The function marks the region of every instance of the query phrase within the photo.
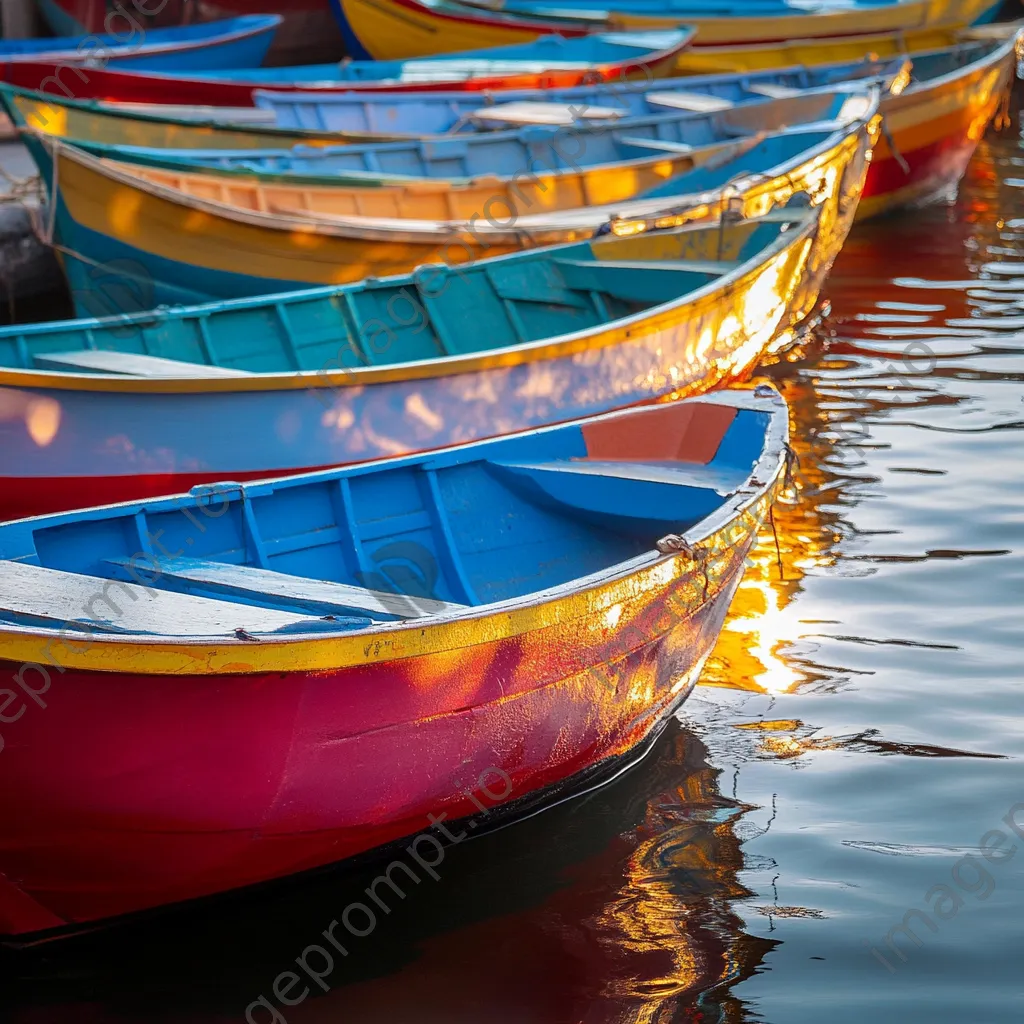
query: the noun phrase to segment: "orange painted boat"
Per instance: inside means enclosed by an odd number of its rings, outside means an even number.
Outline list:
[[[1006,107],[1020,57],[1024,54],[1024,30],[1012,38],[980,49],[962,48],[965,64],[936,77],[926,77],[927,56],[915,62],[915,76],[902,94],[885,96],[882,105],[883,131],[875,147],[857,217],[861,220],[933,197],[957,185],[989,124],[994,121],[999,128],[1008,122]]]

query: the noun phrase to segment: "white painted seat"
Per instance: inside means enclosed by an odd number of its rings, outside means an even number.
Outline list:
[[[769,83],[755,83],[748,86],[748,91],[768,98],[777,99],[791,98],[802,95],[803,90],[796,88],[775,83]]]
[[[706,113],[711,113],[724,110],[732,109],[735,105],[732,101],[723,97],[679,90],[653,92],[647,93],[647,100],[651,105],[675,109]]]
[[[68,369],[140,377],[208,378],[213,377],[241,377],[252,376],[246,371],[238,370],[134,353],[126,353],[104,350],[86,349],[68,352],[50,352],[33,355],[34,363],[41,369]]]
[[[194,585],[206,592],[222,593],[225,598],[243,598],[249,600],[285,601],[299,607],[309,607],[312,614],[363,614],[375,619],[409,619],[464,609],[465,605],[419,596],[391,593],[330,581],[322,581],[255,567],[180,557],[159,564],[160,580],[171,580]],[[111,564],[124,568],[128,563],[124,560],[112,560]]]
[[[629,112],[620,108],[591,106],[583,103],[577,105],[565,103],[520,101],[496,104],[478,109],[470,115],[470,120],[476,122],[521,125],[543,125],[570,126],[579,122],[616,120]]]
[[[668,153],[687,154],[692,153],[695,147],[685,143],[662,140],[628,137],[623,136],[619,139],[622,143],[645,149]]]
[[[0,618],[41,621],[62,628],[77,626],[102,632],[182,637],[193,636],[232,637],[238,629],[250,634],[268,633],[287,628],[291,632],[301,631],[302,624],[308,624],[310,631],[322,631],[326,623],[318,617],[165,591],[140,585],[62,571],[19,562],[0,561]],[[149,574],[144,564],[139,566],[139,578],[145,579]]]

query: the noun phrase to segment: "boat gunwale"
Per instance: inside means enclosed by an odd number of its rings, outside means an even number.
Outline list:
[[[629,598],[615,590],[644,575],[671,572],[664,584],[684,578],[683,560],[693,564],[692,551],[742,519],[762,502],[773,503],[782,485],[788,445],[788,407],[774,386],[770,394],[758,389],[726,389],[685,400],[694,404],[720,405],[769,414],[762,448],[745,480],[714,511],[680,535],[686,550],[663,553],[655,548],[591,574],[521,596],[481,605],[457,608],[411,620],[377,623],[358,630],[280,634],[260,633],[258,643],[227,636],[189,638],[97,633],[90,631],[78,638],[65,628],[0,624],[0,661],[46,666],[54,642],[65,648],[59,668],[111,674],[196,677],[337,671],[402,660],[505,640],[588,616]],[[157,511],[182,508],[176,494],[161,499],[123,502],[74,512],[53,514],[0,524],[0,529],[37,520],[65,520],[70,516],[110,519],[111,510],[133,508]],[[374,460],[355,467],[362,473],[388,466],[422,462],[452,451],[469,452],[502,440],[493,438],[445,448],[432,453]],[[333,478],[337,469],[266,479],[236,485],[241,501],[271,483],[299,486]],[[551,432],[622,416],[639,415],[660,407],[656,404],[584,418],[508,436]],[[255,656],[249,665],[232,660],[240,650]],[[126,663],[126,652],[147,664]],[[464,639],[446,635],[463,628]],[[396,651],[392,643],[396,639],[408,646]],[[109,579],[78,574],[102,584]],[[385,642],[367,646],[369,636]],[[709,589],[702,605],[718,592]],[[84,641],[88,642],[85,652],[74,647]]]
[[[479,353],[447,355],[377,367],[367,366],[330,370],[289,371],[233,377],[129,377],[125,375],[0,368],[0,385],[70,391],[148,393],[240,392],[331,389],[408,380],[419,380],[509,367],[613,346],[629,339],[638,324],[658,325],[659,320],[674,320],[686,306],[727,295],[785,251],[817,236],[821,206],[794,208],[781,205],[756,218],[742,218],[733,224],[795,222],[799,226],[780,233],[771,243],[737,267],[676,298],[602,324],[543,339]],[[716,221],[686,224],[669,230],[681,232],[712,230]],[[487,264],[520,258],[530,253],[514,252],[492,257]],[[375,279],[376,283],[403,280],[412,275],[405,273]],[[360,282],[327,289],[324,295],[339,294]],[[571,242],[549,247],[549,251],[580,244]],[[139,319],[151,319],[151,315],[139,314]],[[445,265],[425,263],[422,268]],[[262,303],[274,296],[259,296]],[[297,294],[285,291],[281,297]],[[120,325],[128,322],[115,318]]]

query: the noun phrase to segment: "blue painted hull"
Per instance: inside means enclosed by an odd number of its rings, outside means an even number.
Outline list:
[[[21,58],[40,61],[80,60],[86,57],[105,58],[108,67],[135,71],[180,72],[259,67],[265,57],[280,22],[278,16],[249,16],[206,24],[164,29],[146,29],[130,15],[120,15],[110,22],[111,35],[70,35],[64,37],[0,41],[0,60]]]

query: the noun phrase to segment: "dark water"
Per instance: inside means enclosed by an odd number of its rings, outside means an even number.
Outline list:
[[[612,787],[448,854],[438,880],[410,893],[309,997],[284,1015],[288,1022],[651,1024],[695,1022],[996,1024],[1024,1018],[1024,556],[1024,203],[1024,154],[1014,131],[985,140],[956,199],[856,230],[830,284],[832,314],[806,349],[767,372],[789,399],[801,467],[802,500],[777,512],[781,575],[774,540],[766,537],[702,684],[648,761]],[[359,879],[335,876],[275,898],[251,900],[209,918],[195,916],[1,963],[0,1000],[12,1022],[235,1022],[361,890]],[[916,908],[929,914],[907,918],[918,938],[886,934]],[[1019,836],[1002,819],[1018,804]]]

